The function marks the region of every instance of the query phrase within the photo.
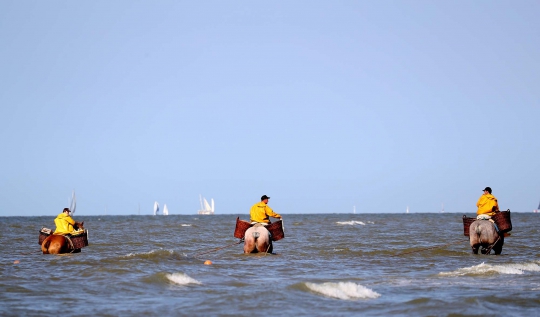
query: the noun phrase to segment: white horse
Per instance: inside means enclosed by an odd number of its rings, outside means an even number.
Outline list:
[[[261,252],[268,253],[272,253],[273,249],[272,242],[270,236],[270,232],[266,229],[264,225],[257,223],[245,231],[244,242],[244,253],[256,253]]]
[[[492,248],[497,256],[501,254],[504,242],[504,234],[498,234],[493,223],[487,220],[475,220],[470,226],[469,231],[470,243],[472,250],[473,254],[478,254],[479,249],[481,248],[481,254],[489,254]]]

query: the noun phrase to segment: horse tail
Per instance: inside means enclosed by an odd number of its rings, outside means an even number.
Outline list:
[[[50,236],[44,240],[41,246],[41,251],[42,249],[43,254],[47,254],[49,253],[48,250],[50,243],[51,238],[50,240],[49,238]]]
[[[261,234],[257,231],[253,231],[252,234],[253,238],[254,236],[254,241],[256,242],[260,235]]]
[[[480,225],[477,225],[475,228],[475,233],[477,234],[478,242],[480,243],[482,242],[481,237],[482,231],[480,227]]]
[[[475,229],[475,233],[479,236],[480,236],[482,232],[480,228],[480,226],[476,226]]]

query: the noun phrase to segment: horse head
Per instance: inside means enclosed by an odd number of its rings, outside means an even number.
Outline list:
[[[73,226],[75,230],[80,230],[80,229],[84,230],[84,221],[82,222],[75,222],[75,225]]]

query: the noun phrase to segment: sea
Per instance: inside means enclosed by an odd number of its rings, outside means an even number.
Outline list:
[[[273,254],[243,254],[243,243],[233,236],[237,217],[248,221],[248,214],[210,215],[124,215],[89,216],[74,214],[73,219],[84,222],[90,244],[78,253],[63,255],[42,254],[38,241],[40,228],[54,229],[54,215],[43,217],[0,217],[0,316],[251,316],[535,316],[540,309],[540,213],[511,213],[513,229],[505,244],[501,255],[474,255],[463,231],[462,213],[358,214],[283,214],[285,238],[275,242]]]

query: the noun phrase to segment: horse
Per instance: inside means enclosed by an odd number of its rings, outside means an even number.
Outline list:
[[[264,225],[257,223],[245,231],[244,242],[244,253],[256,253],[261,252],[268,253],[272,253],[273,249],[272,242],[270,238],[270,232],[266,229]]]
[[[73,253],[77,253],[81,252],[81,248],[74,248],[70,238],[64,235],[56,234],[51,234],[44,240],[41,246],[41,251],[42,249],[43,254],[56,254]],[[76,222],[74,226],[76,230],[80,229],[84,229],[84,222]]]
[[[475,220],[470,226],[469,231],[470,243],[472,250],[473,254],[478,254],[479,248],[482,254],[489,254],[492,248],[497,256],[501,254],[504,242],[504,233],[498,233],[493,223],[487,220]]]

